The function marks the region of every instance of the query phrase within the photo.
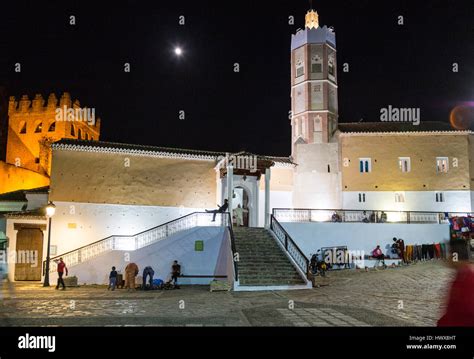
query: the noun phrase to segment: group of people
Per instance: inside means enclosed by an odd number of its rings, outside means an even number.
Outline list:
[[[130,262],[125,269],[125,288],[129,290],[136,290],[136,283],[135,279],[139,272],[139,269],[136,263]],[[58,276],[56,290],[61,286],[63,291],[66,289],[65,283],[63,277],[68,275],[68,269],[62,257],[57,262],[57,272]],[[171,277],[167,284],[172,285],[174,288],[179,289],[178,283],[178,279],[181,275],[181,266],[176,259],[171,266]],[[154,271],[151,266],[146,266],[143,271],[143,280],[142,289],[154,289],[153,281]],[[111,269],[109,276],[109,281],[108,290],[115,290],[118,284],[118,279],[119,275],[114,265]],[[146,284],[148,279],[148,285]]]
[[[363,223],[383,223],[387,222],[387,214],[383,211],[381,211],[380,216],[377,216],[376,212],[372,212],[369,217],[366,211],[363,211],[362,217],[361,220]],[[334,223],[338,223],[343,222],[343,220],[341,216],[338,212],[334,211],[331,217],[331,221]]]
[[[248,209],[238,204],[236,208],[234,209],[233,210],[233,219],[235,219],[236,225],[239,226],[244,226],[244,213],[248,213]],[[228,208],[228,199],[225,199],[223,205],[221,206],[218,205],[218,209],[212,210],[206,210],[207,213],[213,213],[213,217],[212,222],[215,222],[216,216],[219,213],[223,213],[227,212]]]
[[[313,275],[316,275],[325,276],[327,270],[329,265],[330,264],[326,263],[322,255],[321,250],[318,250],[317,253],[316,253],[311,256],[310,265],[310,270]]]
[[[136,289],[136,277],[139,273],[139,269],[137,264],[131,261],[125,268],[125,289],[131,291]],[[147,266],[143,269],[142,282],[142,289],[145,290],[154,288],[153,277],[155,273],[151,266]],[[179,289],[178,283],[178,279],[181,275],[181,266],[176,259],[172,264],[171,271],[171,277],[167,284],[172,284],[174,289]],[[109,275],[109,283],[108,290],[115,290],[117,284],[118,273],[114,265]]]
[[[392,251],[392,253],[396,254],[402,261],[404,263],[406,263],[405,250],[405,243],[403,239],[399,238],[393,237],[393,243],[391,247]],[[386,257],[381,248],[378,244],[374,250],[372,250],[372,258],[376,259],[376,263],[375,263],[374,267],[378,267],[380,261],[385,269],[387,267],[385,263],[385,261]]]
[[[362,222],[365,223],[383,223],[387,222],[387,214],[383,211],[381,211],[380,216],[377,216],[376,212],[372,212],[370,216],[368,216],[366,211],[363,211]]]

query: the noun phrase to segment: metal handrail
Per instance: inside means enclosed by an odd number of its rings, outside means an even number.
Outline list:
[[[180,229],[174,229],[170,234],[169,226],[183,221],[192,216],[196,216],[202,214],[206,214],[211,216],[214,214],[207,212],[193,212],[183,216],[138,233],[133,235],[113,235],[88,244],[54,257],[50,258],[50,262],[53,262],[59,258],[69,256],[77,252],[77,258],[76,256],[77,263],[82,263],[81,252],[87,248],[94,249],[94,254],[97,255],[103,252],[116,249],[116,239],[123,238],[127,238],[134,239],[134,249],[138,249],[160,240],[180,231]],[[165,230],[164,235],[160,238],[158,234],[153,237],[151,233],[162,228]],[[150,237],[145,237],[139,244],[139,236],[145,236],[150,233]],[[46,259],[43,263],[43,275],[45,272]],[[103,250],[95,249],[93,248],[101,246],[102,244]],[[192,228],[198,226],[197,222],[195,226],[187,228],[182,228],[181,230]],[[55,268],[51,267],[50,271],[53,272]]]
[[[293,259],[303,272],[308,278],[309,270],[309,260],[287,232],[274,216],[271,213],[270,218],[270,228],[283,245],[286,251]],[[294,252],[289,249],[291,246],[298,254],[300,258],[296,258]],[[284,235],[282,239],[280,233]]]
[[[236,247],[234,234],[233,229],[232,217],[230,213],[231,212],[226,212],[227,214],[227,218],[229,225],[227,226],[229,230],[230,237],[231,243],[232,256],[232,260],[234,268],[234,280],[238,282],[238,264],[236,260],[235,260],[237,252]]]

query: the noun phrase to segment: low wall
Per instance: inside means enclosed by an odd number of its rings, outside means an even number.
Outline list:
[[[393,243],[392,237],[402,238],[406,245],[422,244],[445,243],[449,241],[449,224],[399,224],[349,223],[293,223],[282,223],[282,225],[288,233],[308,258],[319,249],[323,247],[342,246],[347,246],[348,250],[355,251],[363,251],[368,255],[378,245],[380,245],[385,254],[390,254],[390,248]]]
[[[147,266],[151,266],[155,272],[154,278],[158,278],[165,281],[170,278],[171,266],[174,260],[178,260],[181,265],[183,275],[227,275],[227,262],[230,255],[227,234],[227,229],[223,227],[198,227],[175,234],[155,243],[134,251],[121,251],[117,250],[111,251],[85,262],[69,268],[69,276],[78,276],[78,284],[107,284],[111,267],[115,266],[119,273],[124,274],[124,269],[129,262],[135,262],[138,266],[140,271],[137,277],[137,283],[142,283],[142,277],[143,269]],[[214,278],[180,278],[179,284],[209,284]],[[195,251],[195,240],[202,240],[204,244],[202,251]],[[51,284],[55,284],[58,276],[54,272],[51,276]]]
[[[52,220],[51,243],[56,249],[57,255],[79,248],[112,235],[133,235],[196,211],[201,211],[205,209],[197,208],[124,205],[100,204],[67,202],[55,202],[56,208],[56,213]]]

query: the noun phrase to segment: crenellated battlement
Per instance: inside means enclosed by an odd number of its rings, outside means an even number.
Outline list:
[[[28,95],[23,95],[18,99],[14,96],[10,96],[9,103],[8,112],[10,116],[17,114],[38,114],[46,112],[56,111],[58,107],[62,109],[65,107],[68,108],[78,109],[82,108],[78,99],[73,100],[68,92],[64,92],[58,101],[55,93],[51,93],[46,102],[41,94],[36,94],[34,98],[30,99]]]
[[[70,94],[66,92],[58,98],[55,93],[50,93],[46,100],[41,94],[37,94],[32,98],[25,94],[20,97],[10,96],[8,110],[8,126],[6,162],[38,173],[49,174],[51,166],[51,152],[48,144],[65,138],[95,141],[100,139],[100,119],[96,117],[95,108],[83,107],[77,99],[72,99]]]

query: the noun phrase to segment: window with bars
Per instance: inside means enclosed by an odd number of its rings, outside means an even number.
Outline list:
[[[437,173],[447,173],[449,169],[449,162],[448,157],[437,157],[436,159],[436,163]]]
[[[360,158],[359,161],[359,167],[360,173],[367,173],[371,172],[371,159],[369,158]]]
[[[395,202],[398,203],[404,203],[405,201],[405,194],[403,193],[395,193]]]
[[[399,157],[399,168],[401,172],[406,173],[411,171],[411,162],[409,157]]]

